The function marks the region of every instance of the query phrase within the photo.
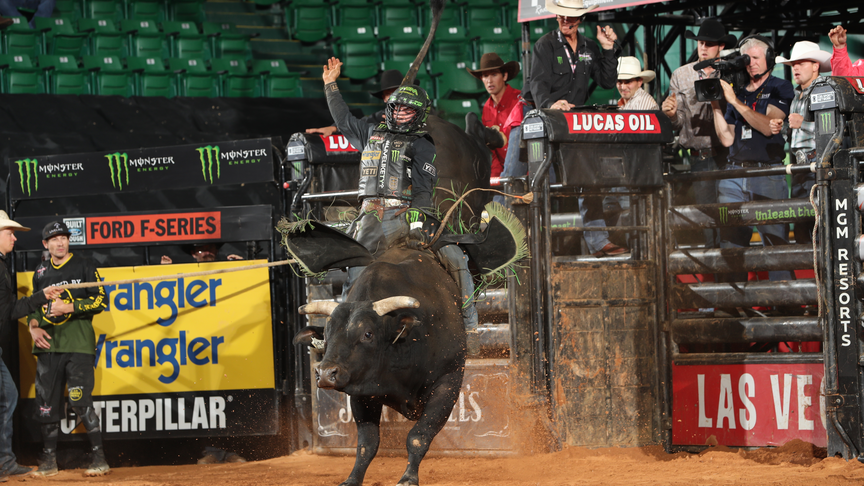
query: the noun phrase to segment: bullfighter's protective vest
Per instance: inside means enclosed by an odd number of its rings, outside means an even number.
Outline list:
[[[366,144],[361,159],[361,171],[359,185],[359,194],[361,198],[370,197],[382,197],[412,200],[411,158],[408,154],[412,143],[426,133],[424,132],[414,132],[406,134],[392,133],[386,129],[386,124],[379,124],[373,132]]]

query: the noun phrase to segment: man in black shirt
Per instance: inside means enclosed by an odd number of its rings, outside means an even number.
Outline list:
[[[61,291],[58,287],[47,288],[30,296],[16,300],[16,291],[7,267],[7,256],[13,251],[16,238],[13,232],[31,230],[11,220],[5,211],[0,210],[0,314],[0,325],[4,328],[13,325],[16,320],[27,315],[60,295]],[[0,478],[31,473],[31,468],[18,465],[16,457],[12,450],[11,442],[13,429],[12,420],[18,399],[18,392],[11,375],[4,362],[0,359]]]

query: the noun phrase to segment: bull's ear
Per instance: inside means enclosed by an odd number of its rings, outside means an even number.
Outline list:
[[[308,346],[313,346],[315,342],[323,342],[324,338],[324,327],[316,326],[306,326],[295,335],[293,341],[294,345],[301,344]]]
[[[394,343],[400,339],[404,339],[408,334],[411,329],[416,326],[420,325],[420,321],[414,315],[402,315],[397,324],[397,328],[395,329],[393,334],[392,341],[390,341]]]

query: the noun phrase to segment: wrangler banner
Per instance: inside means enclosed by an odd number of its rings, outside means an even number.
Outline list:
[[[109,307],[93,319],[96,341],[94,402],[106,438],[225,436],[274,434],[278,432],[278,399],[275,391],[269,277],[267,268],[189,278],[167,278],[162,281],[104,286]],[[36,359],[31,352],[33,343],[22,319],[19,324],[21,409],[31,440],[39,437],[35,399]],[[265,261],[243,261],[199,264],[104,268],[99,271],[105,282],[244,266]],[[84,432],[69,409],[66,420],[60,422],[63,434]],[[19,293],[31,294],[32,272],[17,274]]]
[[[104,152],[42,156],[33,158],[9,159],[9,171],[12,177],[10,193],[13,200],[76,196],[111,193],[187,188],[205,185],[223,185],[274,181],[272,145],[270,138],[127,150],[108,153]]]
[[[547,3],[553,0],[519,0],[518,22],[523,22],[553,17],[555,16],[545,8]],[[658,3],[669,0],[584,0],[583,5],[587,8],[597,5],[590,13],[594,13],[609,10],[618,9],[653,3]]]

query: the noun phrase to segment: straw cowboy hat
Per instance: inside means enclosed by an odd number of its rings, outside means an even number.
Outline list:
[[[692,40],[723,43],[728,48],[734,47],[737,43],[737,38],[733,35],[727,35],[727,30],[723,24],[717,19],[709,18],[703,21],[699,29],[698,34],[694,35],[691,31],[685,31],[685,38]]]
[[[14,221],[10,219],[6,211],[0,210],[0,230],[5,229],[11,229],[17,231],[30,231],[31,228],[25,227]]]
[[[599,6],[596,4],[586,8],[584,6],[583,0],[546,0],[546,10],[554,14],[569,17],[580,17]]]
[[[503,73],[508,73],[507,80],[510,81],[519,73],[520,69],[519,63],[515,61],[512,61],[505,63],[497,53],[491,52],[482,55],[480,63],[480,68],[476,70],[466,69],[471,75],[478,79],[482,79],[483,73],[492,70],[499,70]]]
[[[819,63],[819,72],[826,72],[831,71],[831,67],[830,62],[831,54],[827,52],[820,50],[819,45],[813,42],[807,41],[801,41],[794,43],[789,60],[781,56],[776,56],[776,63],[790,65],[797,61],[804,60],[808,60]]]
[[[617,79],[622,80],[629,80],[635,78],[642,78],[645,83],[652,81],[655,77],[655,72],[651,70],[642,70],[640,61],[635,57],[625,56],[619,58],[617,70]]]

